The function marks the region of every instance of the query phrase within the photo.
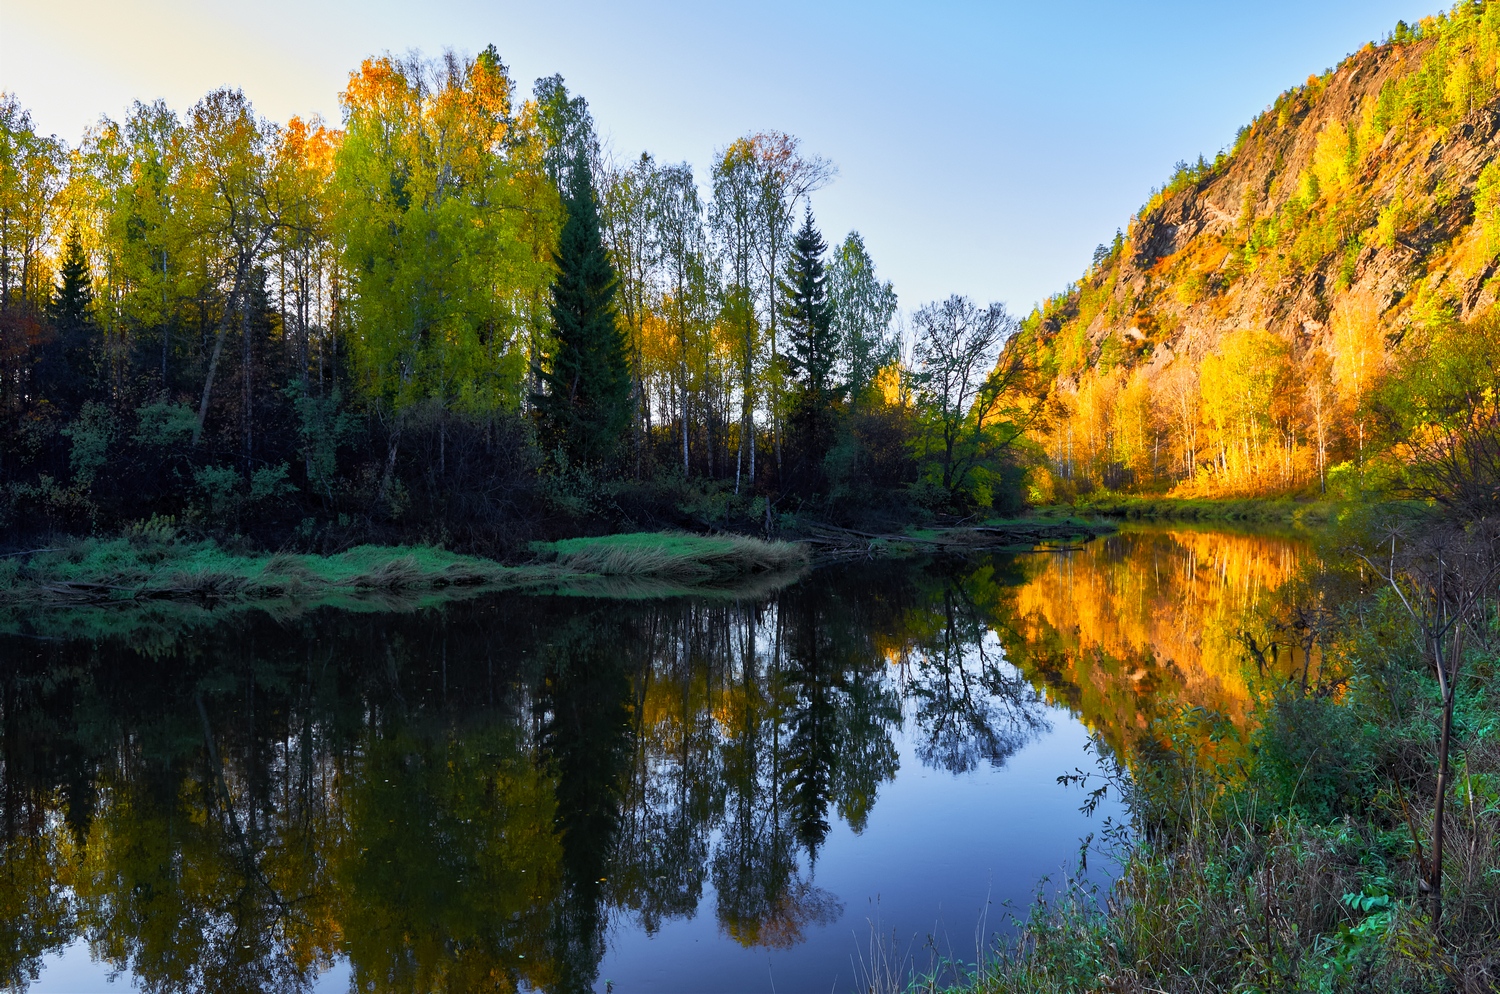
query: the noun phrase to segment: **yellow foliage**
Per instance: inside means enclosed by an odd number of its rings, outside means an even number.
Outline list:
[[[1317,136],[1312,165],[1312,174],[1316,177],[1319,192],[1330,201],[1336,201],[1350,184],[1355,153],[1352,134],[1342,120],[1334,120],[1327,123]]]
[[[1352,409],[1362,406],[1385,367],[1387,359],[1384,331],[1381,325],[1378,301],[1369,292],[1352,292],[1342,296],[1333,309],[1331,350],[1334,383],[1344,404]]]
[[[881,368],[875,375],[872,384],[876,393],[889,405],[896,406],[906,403],[906,377],[903,365],[899,360]]]
[[[1218,350],[1205,357],[1200,368],[1200,386],[1203,417],[1215,455],[1214,471],[1224,483],[1234,485],[1246,484],[1267,473],[1267,447],[1273,433],[1272,405],[1277,385],[1286,374],[1289,349],[1283,339],[1265,330],[1251,329],[1230,333],[1221,340]]]

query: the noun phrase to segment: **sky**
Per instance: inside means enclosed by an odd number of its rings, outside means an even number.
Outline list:
[[[881,277],[894,281],[904,311],[957,292],[1023,313],[1082,274],[1096,245],[1110,240],[1180,161],[1216,153],[1281,92],[1390,31],[1399,19],[1413,21],[1447,7],[1429,0],[1088,0],[1015,2],[747,0],[735,4],[679,0],[422,0],[0,0],[0,89],[16,95],[41,131],[75,143],[100,115],[121,118],[133,100],[164,99],[180,113],[212,88],[236,86],[272,121],[314,114],[339,122],[338,94],[363,57],[384,52],[477,52],[493,42],[524,91],[539,77],[562,73],[570,90],[587,98],[606,147],[625,160],[649,150],[660,162],[689,161],[703,184],[715,151],[743,134],[774,129],[799,137],[804,151],[833,161],[838,177],[812,199],[817,220],[829,244],[860,230]]]

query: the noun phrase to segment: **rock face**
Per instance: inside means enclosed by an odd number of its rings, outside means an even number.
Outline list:
[[[1184,167],[1139,213],[1112,249],[1102,247],[1085,277],[1032,316],[1029,328],[1054,363],[1058,391],[1073,389],[1088,372],[1143,367],[1152,377],[1177,359],[1200,360],[1230,330],[1263,329],[1285,338],[1294,356],[1328,346],[1329,315],[1347,299],[1371,301],[1394,350],[1413,328],[1471,319],[1495,305],[1500,226],[1500,168],[1491,166],[1500,151],[1500,97],[1496,83],[1500,33],[1500,4],[1466,6],[1348,56],[1335,70],[1282,94],[1217,160]]]

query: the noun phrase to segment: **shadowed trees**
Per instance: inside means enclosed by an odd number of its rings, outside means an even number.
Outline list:
[[[545,391],[534,400],[548,441],[574,466],[602,467],[618,455],[631,420],[631,378],[624,336],[613,304],[618,282],[602,242],[597,205],[589,164],[580,151],[569,171],[564,223],[556,256],[558,275],[553,285],[551,310],[557,346],[543,375]]]

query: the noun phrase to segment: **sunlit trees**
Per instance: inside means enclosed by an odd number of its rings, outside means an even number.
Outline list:
[[[337,153],[335,173],[341,204],[339,223],[353,315],[350,343],[362,384],[374,396],[398,410],[425,399],[474,411],[518,405],[528,357],[520,334],[527,322],[520,305],[552,279],[551,259],[531,250],[522,233],[521,199],[529,190],[517,174],[528,166],[505,155],[513,130],[511,83],[498,59],[488,50],[472,61],[450,56],[438,64],[382,58],[366,60],[345,91],[346,133]]]
[[[66,164],[63,145],[58,139],[37,134],[30,116],[12,94],[0,93],[0,309],[24,301],[35,307],[43,306],[50,295],[51,277],[46,250],[52,237],[52,208],[64,182]]]
[[[1213,451],[1213,470],[1223,483],[1231,487],[1250,484],[1263,472],[1265,451],[1274,429],[1270,411],[1276,387],[1284,372],[1288,352],[1284,341],[1269,332],[1251,329],[1233,332],[1223,337],[1217,350],[1205,356],[1199,369],[1203,420],[1208,429],[1208,441]]]
[[[1362,459],[1366,440],[1367,405],[1373,390],[1385,368],[1386,354],[1384,331],[1380,322],[1378,302],[1368,293],[1351,293],[1342,298],[1333,309],[1331,320],[1331,335],[1332,377],[1342,406],[1353,427],[1358,457]]]
[[[714,497],[714,513],[766,515],[790,491],[837,503],[879,488],[897,506],[918,476],[915,452],[950,448],[932,436],[912,448],[926,414],[974,422],[952,445],[951,479],[969,499],[986,493],[999,393],[971,412],[978,393],[915,405],[916,385],[945,377],[896,362],[896,296],[855,231],[829,256],[811,224],[811,196],[834,172],[784,132],[750,133],[716,152],[710,177],[644,155],[618,163],[602,150],[587,102],[556,76],[536,80],[531,100],[521,98],[493,46],[474,56],[368,58],[348,79],[340,128],[297,116],[280,125],[262,119],[238,90],[216,90],[180,116],[161,102],[134,105],[121,121],[100,120],[75,150],[36,135],[23,109],[6,97],[0,199],[0,358],[5,405],[33,420],[5,425],[1,465],[23,467],[0,482],[0,516],[32,500],[50,528],[167,513],[239,530],[274,517],[266,532],[312,542],[322,528],[426,528],[446,542],[456,533],[441,507],[508,508],[516,486],[537,502],[572,499],[535,486],[547,454],[590,466],[602,488],[621,486],[621,440],[633,437],[633,476],[644,482],[666,471]],[[66,315],[46,313],[66,258],[65,293],[92,288]],[[560,245],[563,230],[593,210],[591,247]],[[587,212],[566,203],[580,172],[597,192]],[[618,363],[624,363],[627,400],[620,414]],[[450,439],[458,437],[459,467],[450,473]],[[104,477],[123,481],[110,494],[92,484]]]
[[[322,385],[325,361],[323,351],[332,310],[330,296],[336,277],[337,258],[333,238],[334,211],[333,168],[340,137],[318,120],[305,120],[294,117],[277,136],[273,157],[273,177],[282,213],[273,241],[275,276],[284,328],[294,341],[297,363],[296,380],[304,396],[311,393],[314,380]]]
[[[1192,361],[1179,357],[1168,368],[1159,381],[1158,395],[1162,409],[1174,435],[1180,458],[1178,473],[1182,478],[1191,479],[1196,472],[1198,461],[1198,432],[1200,421],[1200,407],[1198,370]]]

